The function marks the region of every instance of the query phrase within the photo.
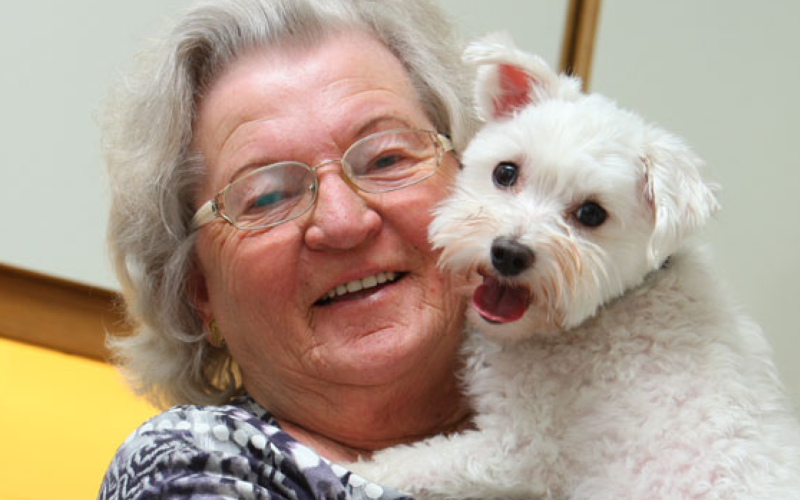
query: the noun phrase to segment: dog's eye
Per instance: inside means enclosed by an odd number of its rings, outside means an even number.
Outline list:
[[[601,206],[594,202],[587,202],[582,204],[575,213],[575,216],[580,223],[588,227],[596,227],[602,225],[607,218],[607,211]]]
[[[517,181],[519,172],[519,168],[516,164],[509,162],[500,162],[495,168],[493,172],[493,180],[496,186],[503,188],[512,187]]]

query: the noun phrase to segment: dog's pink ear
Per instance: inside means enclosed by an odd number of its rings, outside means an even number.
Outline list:
[[[475,90],[475,100],[479,116],[487,122],[513,115],[518,110],[529,105],[536,105],[546,99],[557,98],[575,99],[580,95],[580,80],[565,76],[560,76],[550,68],[544,60],[537,56],[525,53],[516,48],[509,36],[502,34],[493,34],[471,44],[465,51],[463,57],[465,61],[478,66]]]
[[[644,174],[643,188],[645,201],[653,212],[654,226],[648,250],[650,263],[653,268],[659,267],[672,254],[680,247],[682,240],[701,227],[720,208],[714,192],[719,188],[702,180],[700,172],[704,162],[680,139],[654,127],[650,132],[655,136],[648,149],[641,158]]]
[[[517,110],[531,103],[531,91],[533,87],[537,82],[520,67],[507,64],[501,64],[496,66],[496,75],[498,88],[493,94],[490,112],[490,116],[494,119],[511,115]]]

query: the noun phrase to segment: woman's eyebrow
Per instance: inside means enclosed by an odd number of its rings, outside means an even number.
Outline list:
[[[258,168],[282,162],[291,161],[295,161],[287,158],[278,159],[274,159],[268,158],[270,159],[250,161],[244,165],[237,168],[229,178],[225,185],[226,186],[232,183],[238,179],[245,176],[252,171]]]
[[[358,138],[377,132],[384,130],[389,130],[397,128],[416,128],[409,120],[396,116],[384,116],[386,115],[376,117],[368,121],[357,129],[354,135]]]

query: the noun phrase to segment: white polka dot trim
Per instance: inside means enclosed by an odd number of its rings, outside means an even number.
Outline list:
[[[252,495],[254,491],[254,487],[253,484],[244,482],[239,480],[236,484],[236,489],[238,494],[246,496]]]
[[[214,426],[212,432],[214,437],[221,441],[228,441],[230,433],[227,427],[221,424]]]
[[[264,450],[266,446],[267,442],[266,437],[262,435],[254,435],[250,437],[250,441],[254,447],[260,450]]]
[[[367,481],[362,477],[354,473],[352,474],[351,474],[348,480],[349,484],[354,487],[360,487],[364,485]]]
[[[332,464],[331,468],[335,475],[340,478],[347,474],[348,470],[341,466],[337,464]]]
[[[165,430],[169,430],[173,429],[173,424],[172,422],[168,420],[164,420],[157,425],[157,430],[161,430],[161,431]]]
[[[292,454],[298,466],[301,470],[318,466],[320,461],[318,455],[317,455],[305,446],[299,445],[292,448]]]
[[[233,439],[239,446],[244,447],[247,445],[248,439],[247,433],[240,429],[235,431],[233,435]]]
[[[365,486],[364,491],[365,495],[371,499],[375,500],[379,498],[383,495],[384,491],[382,487],[374,483],[370,483]]]

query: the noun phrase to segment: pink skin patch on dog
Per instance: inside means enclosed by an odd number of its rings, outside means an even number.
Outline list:
[[[484,282],[474,291],[472,299],[472,305],[475,309],[485,320],[495,323],[507,323],[515,321],[521,318],[527,309],[531,293],[527,287],[519,286],[515,287],[503,285],[494,277],[484,277]]]
[[[494,118],[509,116],[531,102],[530,92],[535,80],[523,70],[512,65],[504,65],[499,66],[498,74],[501,91],[498,96],[493,99],[494,114]]]

